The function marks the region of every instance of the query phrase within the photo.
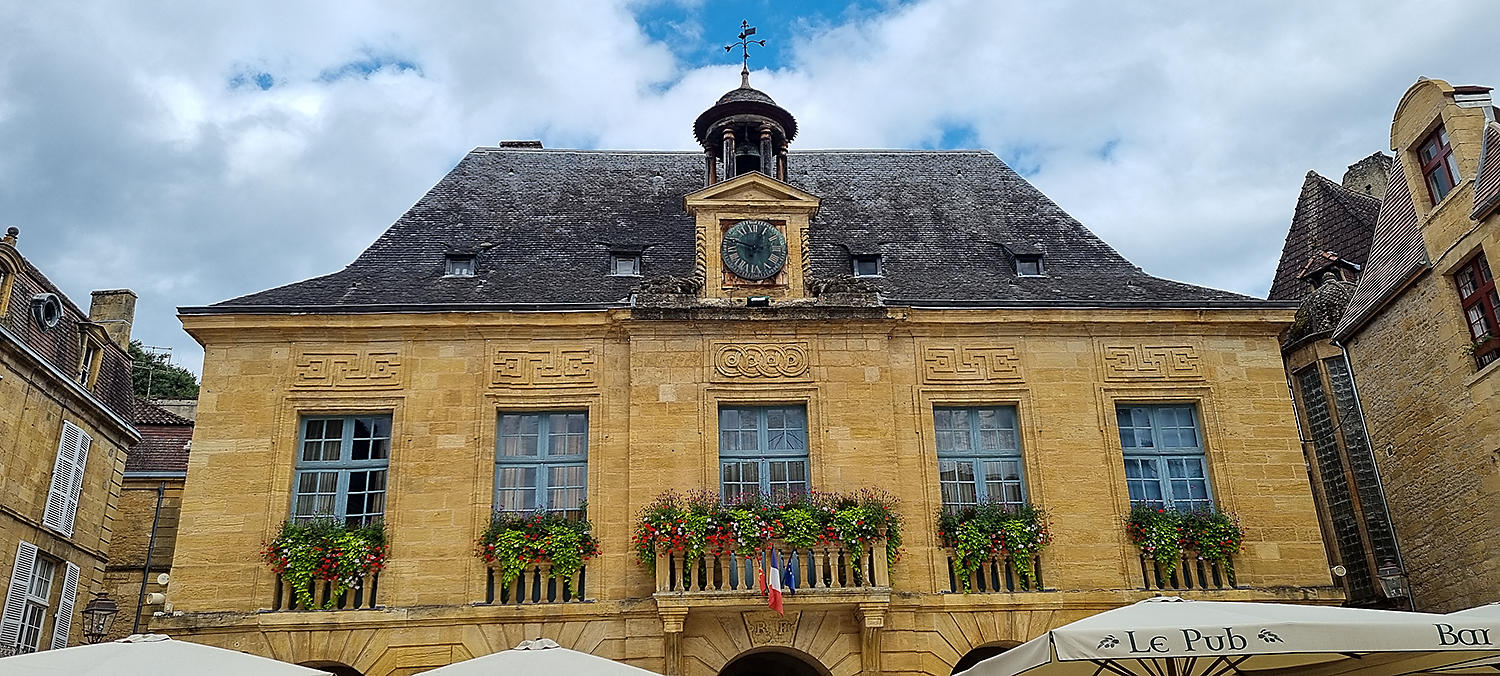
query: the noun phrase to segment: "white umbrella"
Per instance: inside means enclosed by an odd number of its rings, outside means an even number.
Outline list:
[[[660,676],[653,672],[590,654],[560,647],[556,642],[544,638],[523,642],[515,648],[468,660],[425,672],[423,676],[548,676],[593,675],[604,676]]]
[[[964,671],[965,676],[1107,676],[1222,676],[1232,674],[1266,676],[1331,676],[1353,672],[1365,676],[1395,676],[1500,655],[1500,619],[1336,607],[1240,602],[1193,601],[1174,597],[1159,597],[1105,612],[1061,627]]]
[[[205,674],[220,676],[331,676],[326,672],[235,651],[171,639],[167,636],[151,634],[137,634],[116,641],[26,654],[0,658],[0,673],[10,676],[198,676]]]
[[[1461,674],[1500,674],[1500,657],[1477,660],[1471,663],[1435,669],[1431,673],[1456,675]],[[1485,618],[1495,620],[1500,620],[1500,603],[1493,603],[1473,608],[1453,612],[1445,615],[1455,622],[1462,622],[1472,619]],[[1500,642],[1500,637],[1495,638]]]

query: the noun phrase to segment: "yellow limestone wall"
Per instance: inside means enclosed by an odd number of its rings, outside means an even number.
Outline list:
[[[1239,516],[1247,531],[1245,551],[1236,561],[1239,589],[1188,594],[1194,597],[1336,603],[1288,394],[1277,337],[1293,311],[1065,310],[907,310],[864,310],[864,318],[779,319],[775,310],[726,318],[639,319],[631,311],[328,316],[187,316],[183,324],[207,349],[199,411],[168,598],[183,616],[156,619],[153,629],[296,662],[349,665],[370,676],[412,673],[540,637],[661,672],[667,668],[652,573],[635,561],[628,541],[635,513],[663,491],[717,487],[717,409],[730,404],[802,403],[808,410],[811,484],[825,491],[880,487],[900,497],[906,549],[893,568],[889,607],[867,617],[860,608],[788,600],[788,619],[769,631],[749,632],[764,607],[691,607],[682,628],[682,673],[711,675],[745,651],[775,647],[814,659],[832,674],[860,674],[862,628],[879,627],[882,674],[945,674],[972,647],[1022,642],[1052,627],[1148,596],[1122,522],[1129,508],[1114,412],[1116,402],[1190,402],[1199,408],[1215,500]],[[307,414],[389,412],[394,422],[386,517],[392,551],[378,591],[385,610],[269,612],[275,580],[258,555],[288,513],[299,418]],[[484,605],[485,568],[471,552],[491,510],[497,412],[586,408],[589,415],[588,501],[604,555],[589,564],[592,603],[513,607]],[[947,595],[946,564],[932,525],[940,504],[931,407],[969,404],[1016,405],[1030,499],[1049,512],[1056,541],[1043,555],[1047,592]],[[749,346],[802,359],[778,371],[750,370],[723,355]]]

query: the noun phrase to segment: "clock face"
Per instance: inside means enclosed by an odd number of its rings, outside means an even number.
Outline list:
[[[730,227],[724,235],[721,247],[721,255],[726,268],[739,277],[749,280],[761,280],[773,277],[783,269],[787,259],[787,239],[773,224],[759,220],[743,220]]]

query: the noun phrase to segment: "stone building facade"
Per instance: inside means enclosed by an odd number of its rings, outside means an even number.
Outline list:
[[[66,647],[82,639],[76,618],[93,591],[101,591],[127,449],[139,438],[129,421],[130,361],[126,351],[136,296],[127,290],[96,291],[88,314],[78,308],[17,250],[19,232],[12,227],[0,244],[0,441],[0,578],[7,583],[0,623],[0,654]]]
[[[1168,590],[1195,598],[1338,603],[1284,379],[1279,334],[1292,322],[1294,306],[1148,277],[990,154],[982,151],[788,151],[796,120],[746,81],[697,119],[702,153],[553,151],[528,143],[476,149],[344,271],[206,307],[181,308],[183,324],[207,355],[168,600],[180,614],[153,620],[153,630],[349,674],[411,674],[541,637],[666,674],[945,674],[1059,625]],[[666,491],[741,486],[764,463],[780,463],[782,484],[842,492],[877,486],[899,497],[905,547],[898,561],[789,595],[779,616],[741,576],[686,583],[637,562],[630,543],[637,513]],[[333,420],[389,442],[389,457],[348,471],[379,472],[390,551],[387,567],[340,611],[288,610],[283,583],[258,557],[308,492],[305,444],[326,437]],[[584,495],[603,554],[589,561],[572,596],[543,581],[519,594],[499,593],[474,544],[500,502],[511,499],[507,421],[576,422],[576,475],[536,465],[535,496],[564,484]],[[999,492],[1005,483],[1048,512],[1055,541],[1040,555],[1041,585],[1032,591],[996,577],[971,594],[958,591],[934,523],[950,489]],[[1135,492],[1160,489],[1185,505],[1191,499],[1237,513],[1248,534],[1233,570],[1156,577],[1123,529]],[[953,460],[956,420],[994,419],[1013,442],[995,459]],[[774,427],[797,444],[745,455],[744,438]],[[354,485],[340,474],[339,505]]]
[[[1487,87],[1454,87],[1440,80],[1421,79],[1406,92],[1396,110],[1389,139],[1396,158],[1363,271],[1331,338],[1345,347],[1356,381],[1368,429],[1417,610],[1450,611],[1500,600],[1500,528],[1492,517],[1500,507],[1500,398],[1495,397],[1500,349],[1495,313],[1497,298],[1487,256],[1500,249],[1500,124]]]

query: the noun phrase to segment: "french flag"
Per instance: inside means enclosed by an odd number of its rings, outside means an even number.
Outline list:
[[[761,579],[762,591],[767,594],[769,601],[769,607],[780,614],[784,615],[782,599],[782,583],[779,557],[776,551],[772,550],[770,554],[769,569]]]

